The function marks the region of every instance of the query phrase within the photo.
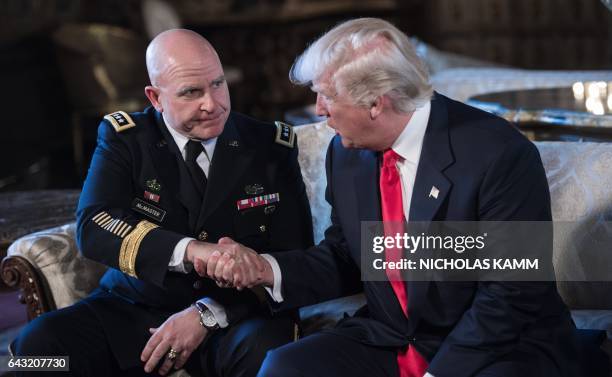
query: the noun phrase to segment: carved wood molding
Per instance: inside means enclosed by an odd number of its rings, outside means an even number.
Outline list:
[[[25,258],[18,256],[7,256],[2,261],[0,266],[1,278],[8,287],[17,288],[20,290],[20,302],[26,305],[28,318],[29,321],[44,313],[54,309],[54,305],[52,301],[48,299],[47,291],[38,272],[34,268]]]

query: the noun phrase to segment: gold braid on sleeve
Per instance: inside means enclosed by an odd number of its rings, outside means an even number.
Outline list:
[[[143,220],[136,225],[133,231],[128,234],[123,240],[121,246],[119,256],[119,264],[120,270],[130,276],[137,278],[135,268],[136,260],[140,247],[140,245],[145,236],[152,230],[158,227],[158,226],[150,222]]]

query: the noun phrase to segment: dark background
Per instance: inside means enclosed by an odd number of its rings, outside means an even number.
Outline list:
[[[265,120],[283,119],[287,111],[312,103],[315,97],[309,89],[293,87],[287,78],[289,68],[296,56],[316,37],[340,21],[357,16],[372,16],[387,18],[407,33],[439,49],[509,66],[529,69],[578,70],[612,69],[612,13],[598,0],[335,0],[178,0],[166,2],[173,6],[183,26],[201,32],[216,47],[226,68],[235,75],[230,90],[234,109]],[[2,86],[2,135],[0,142],[0,192],[52,188],[79,188],[95,142],[96,127],[103,114],[116,110],[135,111],[146,102],[142,89],[146,83],[144,49],[149,40],[143,11],[145,0],[0,0],[0,82]],[[132,37],[128,40],[118,39],[102,50],[90,50],[84,34],[66,27],[74,23],[111,25]],[[97,63],[113,74],[111,78],[120,98],[108,102],[101,94],[104,90],[86,83]],[[82,151],[82,165],[75,164],[75,146]]]

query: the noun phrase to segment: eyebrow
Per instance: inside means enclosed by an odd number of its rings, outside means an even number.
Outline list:
[[[224,75],[220,75],[220,76],[213,80],[212,81],[213,83],[218,82],[226,81],[225,77]]]
[[[177,94],[182,95],[191,90],[201,90],[201,87],[193,85],[187,85],[189,86],[182,87],[177,90]]]

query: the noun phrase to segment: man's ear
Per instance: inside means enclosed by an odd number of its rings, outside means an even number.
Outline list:
[[[378,96],[371,105],[370,110],[370,117],[373,121],[375,119],[382,114],[383,111],[387,101],[385,101],[385,96]]]
[[[152,105],[157,111],[161,113],[163,110],[163,108],[159,100],[159,88],[150,85],[145,87],[144,91],[146,96],[149,100]]]

